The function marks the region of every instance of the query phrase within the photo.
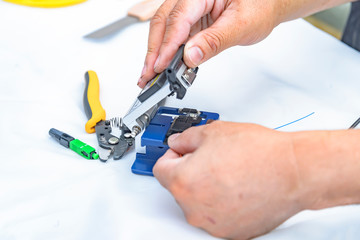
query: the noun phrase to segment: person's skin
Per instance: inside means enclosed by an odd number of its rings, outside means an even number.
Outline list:
[[[186,64],[190,67],[195,67],[228,48],[237,45],[248,45],[256,43],[262,40],[271,33],[274,27],[282,22],[306,16],[318,11],[338,5],[350,1],[348,0],[231,0],[166,0],[151,20],[147,54],[142,72],[138,84],[141,88],[158,73],[162,72],[170,62],[181,44],[186,43],[184,58]]]
[[[305,209],[318,209],[345,204],[360,203],[360,151],[358,144],[360,137],[360,130],[326,131],[317,131],[286,133],[272,130],[256,125],[217,121],[205,126],[191,128],[182,133],[170,137],[168,141],[170,149],[154,166],[154,174],[161,184],[171,192],[183,210],[189,223],[204,229],[214,236],[239,239],[246,239],[266,233],[293,215]],[[262,41],[279,23],[301,17],[348,1],[345,0],[235,0],[231,1],[219,0],[166,0],[151,21],[147,56],[138,86],[142,87],[156,74],[164,70],[181,44],[186,42],[184,58],[186,64],[190,67],[195,67],[224,50],[235,45],[247,45]]]
[[[293,215],[304,209],[317,209],[360,202],[360,150],[359,146],[360,130],[322,131],[313,131],[288,133],[271,130],[255,124],[243,124],[217,121],[208,125],[191,128],[178,135],[172,135],[168,140],[170,150],[158,160],[153,170],[155,176],[163,186],[171,192],[184,212],[187,220],[190,224],[204,229],[214,236],[235,239],[246,239],[263,234],[271,230]]]

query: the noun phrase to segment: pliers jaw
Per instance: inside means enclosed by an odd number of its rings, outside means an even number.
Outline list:
[[[99,145],[99,157],[101,161],[106,162],[112,154],[115,160],[120,159],[130,147],[134,145],[135,137],[145,129],[157,111],[158,107],[162,105],[167,97],[176,94],[177,99],[182,99],[188,88],[192,85],[197,73],[198,68],[189,68],[183,60],[184,48],[183,44],[177,52],[167,69],[152,80],[148,84],[136,99],[129,111],[120,122],[120,127],[121,133],[119,137],[112,134],[112,122],[107,120],[105,110],[102,108],[99,97],[99,81],[95,71],[88,71],[85,75],[85,81],[86,83],[84,95],[84,105],[85,111],[88,121],[85,126],[86,132],[91,133],[96,132]]]
[[[120,137],[115,136],[112,134],[112,129],[111,122],[108,120],[102,121],[96,124],[95,129],[100,149],[99,150],[99,157],[102,162],[106,162],[112,154],[113,160],[117,160],[121,159],[126,152],[134,145],[134,138],[130,137],[126,137],[123,135],[129,132],[128,128],[122,127],[121,129],[121,133]]]

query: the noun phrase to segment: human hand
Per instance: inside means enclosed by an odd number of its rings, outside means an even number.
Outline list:
[[[143,88],[147,82],[157,73],[162,72],[168,65],[180,46],[187,41],[185,48],[184,61],[190,67],[195,67],[229,47],[236,45],[247,45],[255,43],[265,38],[277,24],[276,4],[277,0],[262,0],[258,1],[230,0],[167,0],[159,9],[151,21],[148,45],[148,49],[143,70],[138,85]]]
[[[148,81],[158,73],[162,72],[168,65],[182,43],[186,43],[185,47],[184,60],[188,67],[195,67],[228,48],[237,45],[248,45],[256,43],[268,36],[273,29],[275,27],[282,22],[306,16],[331,7],[351,1],[351,0],[261,0],[254,1],[247,0],[166,0],[151,20],[147,54],[145,60],[144,66],[138,84],[142,89]]]
[[[171,136],[168,141],[170,149],[156,164],[153,170],[155,176],[163,186],[171,192],[184,212],[188,222],[193,225],[204,229],[214,236],[239,239],[247,239],[268,232],[296,213],[304,208],[297,162],[294,153],[290,134],[276,131],[252,124],[242,124],[217,121],[207,125],[190,128],[181,134]]]

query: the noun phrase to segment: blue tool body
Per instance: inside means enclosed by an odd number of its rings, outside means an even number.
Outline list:
[[[181,116],[185,116],[191,120],[196,118],[187,117],[190,116],[194,116],[194,115],[183,113],[181,109],[176,108],[164,107],[160,107],[143,134],[141,138],[141,146],[146,146],[146,153],[136,153],[136,159],[133,164],[131,169],[133,173],[138,174],[144,175],[153,176],[152,169],[156,162],[169,148],[166,142],[168,133],[170,128],[174,125],[174,121]],[[196,116],[200,117],[198,122],[189,125],[194,126],[198,126],[206,124],[210,120],[219,120],[219,114],[210,112],[199,112],[193,109],[189,109],[197,112]],[[181,132],[187,129],[180,129],[175,132]]]

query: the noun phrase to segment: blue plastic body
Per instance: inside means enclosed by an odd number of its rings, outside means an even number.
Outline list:
[[[131,169],[133,173],[138,174],[144,175],[153,176],[152,169],[156,162],[169,148],[164,142],[167,133],[175,117],[181,115],[178,108],[160,107],[143,134],[141,138],[141,145],[146,147],[146,153],[136,153],[136,159],[133,164]],[[200,123],[195,126],[197,126],[206,124],[209,120],[219,120],[219,113],[205,112],[201,111],[200,115],[202,119]]]

